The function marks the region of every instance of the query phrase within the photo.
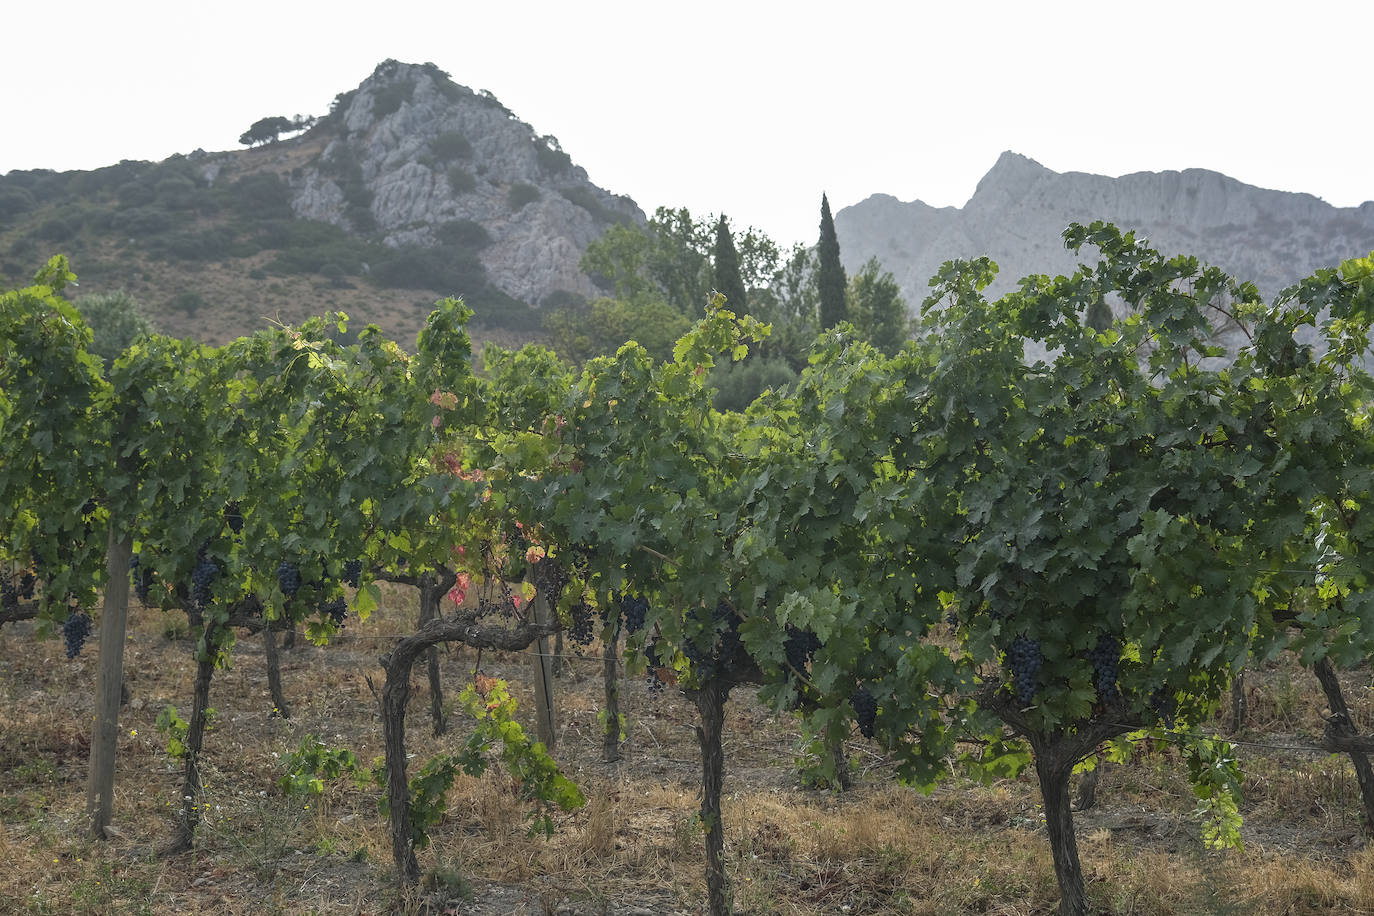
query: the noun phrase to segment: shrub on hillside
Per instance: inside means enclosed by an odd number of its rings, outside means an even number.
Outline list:
[[[476,178],[467,170],[457,165],[448,169],[446,175],[450,189],[456,195],[468,193],[476,188]]]
[[[449,131],[440,134],[430,142],[430,150],[437,159],[447,162],[459,159],[470,159],[473,154],[473,148],[471,142],[461,133],[454,131]]]
[[[533,185],[525,182],[516,182],[510,186],[508,193],[508,201],[511,208],[515,210],[519,210],[528,204],[538,200],[541,196],[539,189]]]
[[[439,241],[449,246],[477,251],[490,245],[492,241],[490,234],[480,223],[465,218],[446,222],[436,227],[435,234]]]

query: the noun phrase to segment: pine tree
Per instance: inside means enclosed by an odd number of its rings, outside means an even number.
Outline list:
[[[741,316],[747,313],[747,296],[741,273],[739,256],[726,217],[722,214],[717,222],[713,252],[713,281],[715,290],[726,297],[726,307],[737,315]]]
[[[820,234],[817,246],[817,280],[820,324],[822,329],[828,329],[848,318],[846,299],[847,280],[840,258],[840,250],[827,197],[823,194],[821,211]]]

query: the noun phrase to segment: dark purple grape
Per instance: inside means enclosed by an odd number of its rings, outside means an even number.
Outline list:
[[[130,568],[133,575],[133,583],[136,596],[144,606],[148,605],[151,588],[154,581],[154,571],[151,567],[142,565],[140,554],[133,554],[130,561]]]
[[[594,635],[596,616],[592,607],[584,602],[580,602],[571,609],[572,624],[568,630],[569,638],[579,646],[586,646],[590,644]]]
[[[787,635],[784,644],[787,667],[783,671],[784,678],[790,678],[796,673],[806,673],[812,657],[821,644],[819,638],[809,630],[801,630],[788,624],[786,631]]]
[[[337,627],[344,627],[347,611],[347,605],[345,599],[341,596],[319,603],[319,610],[323,616],[328,616]]]
[[[621,623],[627,633],[632,635],[638,632],[643,628],[649,607],[649,603],[647,599],[641,596],[622,594],[619,600],[621,615]]]
[[[359,559],[350,560],[345,563],[341,580],[351,587],[357,588],[359,585],[360,578],[363,567],[363,561]]]
[[[1117,685],[1118,667],[1121,654],[1121,644],[1115,637],[1102,633],[1093,649],[1086,655],[1094,669],[1094,681],[1099,697],[1104,704],[1112,704],[1119,701],[1120,695]]]
[[[202,608],[210,604],[212,597],[212,586],[220,571],[218,564],[210,557],[202,555],[198,561],[192,573],[192,596],[198,606]]]
[[[1012,642],[1006,653],[1007,663],[1012,673],[1014,690],[1019,702],[1027,706],[1032,702],[1038,686],[1038,676],[1043,664],[1043,657],[1039,642],[1019,635]]]
[[[300,572],[297,566],[289,561],[283,560],[279,565],[277,572],[280,589],[287,598],[291,598],[298,592],[302,585],[302,580]]]
[[[854,710],[857,724],[862,735],[866,738],[871,740],[875,734],[876,717],[878,710],[878,704],[876,699],[866,687],[861,687],[851,695],[850,704]]]
[[[67,657],[71,660],[79,654],[87,638],[92,633],[92,619],[82,611],[69,616],[63,625],[63,632]]]

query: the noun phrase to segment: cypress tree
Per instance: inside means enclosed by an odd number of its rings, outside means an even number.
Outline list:
[[[722,214],[717,222],[713,254],[713,281],[715,290],[726,296],[726,307],[737,315],[742,316],[747,313],[747,296],[741,273],[739,257],[725,216]]]
[[[840,258],[840,250],[827,197],[823,194],[821,211],[820,234],[817,246],[817,287],[819,303],[819,317],[822,330],[828,329],[849,318],[846,300],[847,279]]]

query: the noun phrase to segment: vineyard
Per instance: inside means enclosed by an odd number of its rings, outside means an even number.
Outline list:
[[[1005,299],[986,300],[991,262],[949,262],[932,282],[923,337],[888,358],[838,328],[818,337],[802,380],[736,414],[713,411],[706,380],[715,363],[743,358],[769,331],[714,304],[663,363],[632,343],[573,372],[545,349],[487,350],[475,370],[461,301],[439,302],[411,352],[367,328],[345,346],[343,315],[265,331],[218,348],[147,336],[105,367],[63,291],[74,279],[62,257],[0,301],[0,547],[4,846],[22,868],[6,878],[7,899],[30,911],[337,912],[1062,912],[1362,912],[1374,901],[1365,832],[1374,819],[1373,737],[1361,734],[1374,619],[1364,608],[1374,477],[1366,357],[1374,314],[1374,257],[1320,272],[1266,305],[1251,286],[1183,257],[1167,260],[1107,224],[1064,233],[1085,264],[1073,277],[1028,277]],[[1094,328],[1103,301],[1126,306],[1128,317]],[[1027,341],[1054,355],[1028,360]]]

